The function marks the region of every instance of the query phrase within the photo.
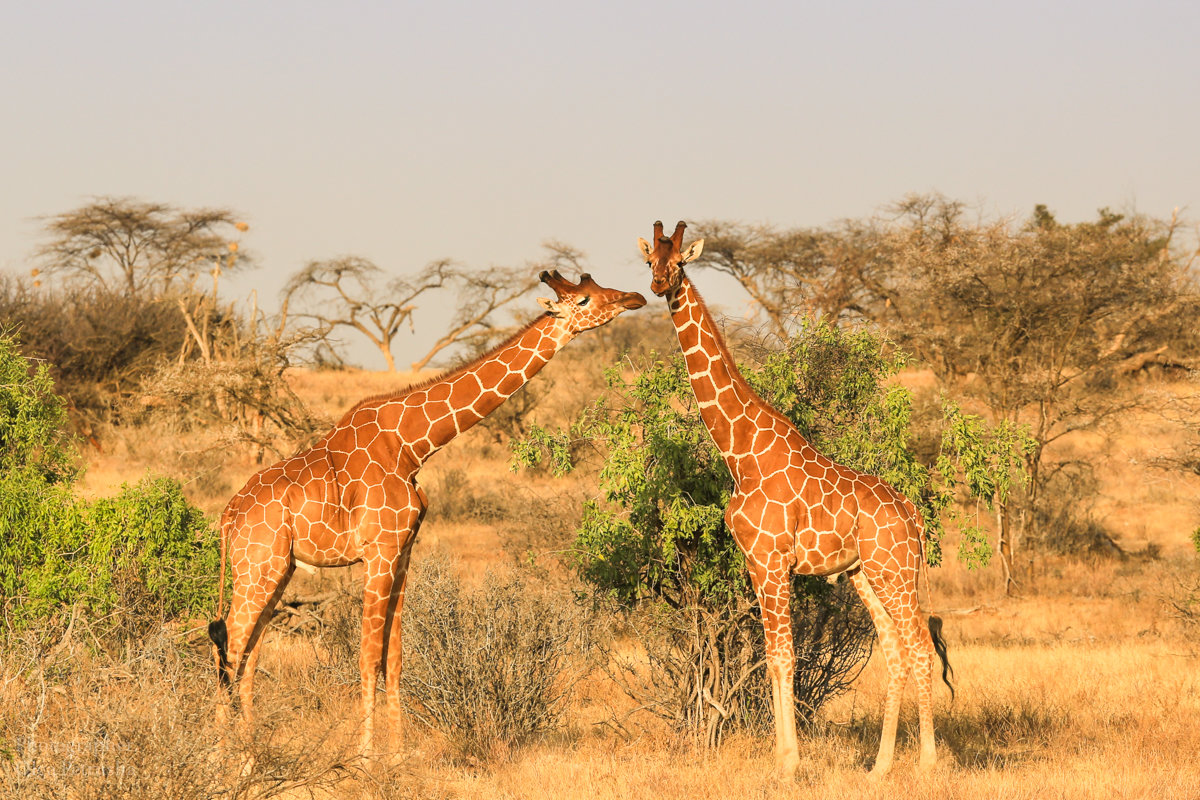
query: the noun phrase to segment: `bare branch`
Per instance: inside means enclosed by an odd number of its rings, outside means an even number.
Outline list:
[[[537,285],[536,272],[545,267],[542,263],[522,268],[504,268],[498,267],[461,274],[457,312],[447,331],[424,356],[411,364],[413,371],[420,371],[439,353],[447,348],[468,338],[495,331],[496,326],[494,316],[498,311],[529,292]],[[568,248],[556,251],[551,248],[551,258],[576,263],[581,254]]]
[[[333,259],[311,261],[288,281],[283,291],[285,303],[295,299],[306,299],[315,310],[302,315],[319,321],[327,334],[339,327],[350,327],[362,333],[379,349],[390,371],[396,371],[392,350],[394,339],[406,322],[412,327],[412,316],[422,295],[442,287],[459,276],[459,271],[448,259],[431,263],[415,276],[394,278],[383,291],[377,287],[384,271],[368,259],[356,256],[344,256]]]

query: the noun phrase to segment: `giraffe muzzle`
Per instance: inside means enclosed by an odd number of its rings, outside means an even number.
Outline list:
[[[628,310],[635,310],[644,307],[647,303],[646,299],[639,293],[633,292],[624,295],[619,302],[622,307]]]
[[[671,284],[670,280],[654,278],[651,283],[650,288],[653,294],[660,297],[664,296],[671,288]]]

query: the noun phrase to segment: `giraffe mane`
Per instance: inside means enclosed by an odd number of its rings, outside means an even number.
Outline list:
[[[449,368],[438,374],[412,384],[396,391],[379,393],[362,399],[349,409],[348,414],[361,407],[377,403],[399,400],[415,392],[426,389],[436,384],[458,376],[468,371],[516,342],[535,326],[551,315],[543,313],[523,326],[496,346],[470,360]]]

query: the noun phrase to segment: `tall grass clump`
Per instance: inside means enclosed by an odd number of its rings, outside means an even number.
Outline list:
[[[573,603],[557,601],[538,588],[519,570],[488,574],[479,588],[466,587],[448,558],[435,554],[412,572],[404,608],[404,665],[401,681],[410,713],[420,723],[441,733],[457,756],[469,760],[495,760],[505,757],[522,744],[563,727],[567,698],[583,671],[580,658],[586,650],[586,627],[573,610]]]

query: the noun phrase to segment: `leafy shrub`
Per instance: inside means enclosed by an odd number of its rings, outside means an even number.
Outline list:
[[[211,608],[216,587],[217,541],[204,515],[187,501],[177,480],[148,477],[134,486],[123,486],[117,497],[88,500],[76,498],[72,491],[76,459],[64,429],[63,401],[50,391],[45,366],[31,371],[11,337],[0,337],[0,373],[8,379],[0,392],[0,568],[0,597],[8,633],[60,617],[66,609],[84,613],[100,629],[136,635],[164,618]]]
[[[117,496],[88,501],[74,498],[67,487],[48,485],[27,471],[17,470],[0,476],[0,590],[8,623],[15,631],[40,623],[76,606],[93,621],[108,620],[101,629],[135,636],[167,618],[210,611],[215,599],[218,542],[203,514],[186,500],[178,482],[167,478],[146,478],[134,486],[124,485]]]
[[[446,557],[426,558],[410,578],[403,614],[405,656],[401,681],[412,715],[421,723],[442,732],[458,755],[470,759],[491,759],[504,756],[514,747],[562,726],[566,698],[580,675],[573,662],[584,627],[571,613],[572,604],[559,602],[533,588],[521,572],[489,573],[480,589],[467,589]]]
[[[66,431],[67,419],[65,402],[54,393],[54,384],[46,363],[32,364],[22,356],[17,336],[4,332],[0,337],[0,470],[29,469],[48,483],[57,483],[72,479],[77,471],[77,459],[70,436]]]

